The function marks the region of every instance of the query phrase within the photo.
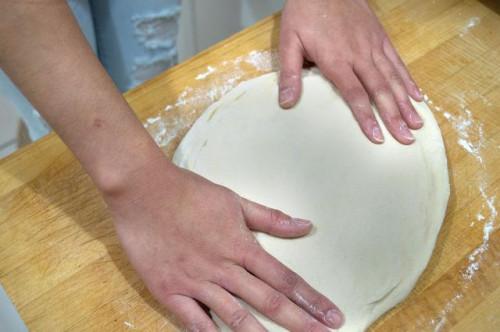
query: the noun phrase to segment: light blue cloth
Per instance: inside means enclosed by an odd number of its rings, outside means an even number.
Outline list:
[[[120,90],[125,91],[160,73],[177,62],[176,40],[178,29],[178,20],[180,13],[181,0],[67,0],[82,30],[90,45]],[[0,69],[0,94],[7,97],[15,106],[26,125],[31,139],[36,140],[50,132],[50,128],[33,107]]]
[[[28,330],[21,318],[18,314],[14,306],[4,290],[0,284],[0,331],[11,332],[28,332]]]
[[[180,0],[149,0],[145,1],[129,0],[91,0],[91,5],[94,16],[94,25],[99,58],[121,91],[125,91],[160,73],[177,62],[177,56],[176,41],[178,29],[178,20],[180,13]]]

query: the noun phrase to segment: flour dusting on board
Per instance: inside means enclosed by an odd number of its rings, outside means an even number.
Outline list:
[[[277,54],[269,51],[264,52],[252,51],[244,59],[245,62],[255,67],[258,71],[268,72],[273,70],[277,61]]]
[[[207,70],[208,71],[198,74],[195,79],[198,80],[202,80],[209,76],[210,75],[217,70],[213,67],[208,65]]]
[[[462,276],[465,281],[471,281],[479,269],[484,253],[488,250],[489,242],[489,237],[494,228],[498,213],[495,206],[496,198],[496,194],[488,194],[486,189],[487,185],[488,175],[482,151],[487,147],[487,143],[484,137],[484,125],[481,121],[474,120],[472,112],[467,105],[465,92],[455,96],[460,101],[458,111],[454,113],[444,111],[439,107],[434,107],[434,110],[439,113],[451,124],[457,135],[457,144],[476,160],[480,168],[477,183],[478,193],[483,201],[481,209],[476,214],[476,219],[470,223],[471,227],[478,222],[482,223],[483,227],[483,241],[468,257],[469,263],[465,270],[462,272]],[[492,104],[488,99],[476,92],[472,91],[466,95],[479,100],[486,106],[492,106]]]
[[[460,33],[459,35],[460,37],[464,37],[469,31],[478,25],[481,21],[481,19],[480,18],[475,16],[476,17],[470,17],[464,26],[460,29]]]
[[[445,326],[447,321],[447,317],[454,309],[458,303],[464,296],[461,290],[465,291],[476,276],[484,259],[484,255],[488,251],[490,236],[495,227],[498,214],[496,207],[496,192],[492,194],[487,192],[488,176],[487,169],[483,154],[483,150],[488,147],[484,132],[484,123],[474,119],[473,111],[467,105],[466,99],[469,98],[482,102],[484,106],[490,107],[494,105],[487,98],[475,91],[469,91],[453,96],[459,100],[458,109],[446,111],[438,106],[433,106],[433,103],[426,94],[423,98],[429,107],[442,116],[450,123],[456,134],[457,138],[456,143],[477,162],[479,169],[477,180],[476,179],[478,194],[482,201],[481,208],[475,215],[475,219],[469,224],[473,228],[479,222],[482,226],[482,242],[468,257],[468,263],[461,273],[462,282],[456,294],[448,300],[436,318],[430,322],[433,327],[435,332],[441,331]],[[480,18],[471,18],[466,26],[467,31],[475,26],[480,22]]]
[[[124,321],[124,325],[130,329],[135,329],[135,328],[134,324],[131,323],[127,321]]]
[[[461,103],[459,112],[456,116],[448,112],[443,112],[443,116],[451,123],[458,136],[457,143],[470,154],[475,157],[478,162],[484,167],[483,159],[481,154],[481,150],[485,144],[483,124],[480,122],[475,122],[472,117],[472,112],[468,109],[464,103]]]
[[[442,331],[447,321],[447,317],[449,313],[453,311],[457,303],[463,298],[463,294],[461,293],[457,293],[451,300],[447,302],[443,309],[439,312],[439,314],[437,318],[432,320],[431,323],[434,327],[434,332],[437,332]]]
[[[160,147],[164,148],[168,147],[171,142],[186,130],[192,123],[188,120],[190,116],[168,116],[168,113],[174,111],[186,112],[185,115],[195,115],[202,108],[204,109],[236,87],[245,76],[245,66],[254,71],[265,73],[273,70],[277,70],[277,53],[269,51],[257,51],[253,50],[249,54],[230,60],[224,60],[220,64],[208,66],[204,71],[199,73],[195,78],[196,81],[210,80],[206,86],[194,88],[189,86],[181,92],[175,103],[167,105],[157,116],[146,119],[144,126],[148,131]],[[217,71],[218,75],[212,76]]]
[[[468,281],[471,281],[474,276],[476,271],[479,270],[480,264],[483,258],[483,254],[488,250],[490,234],[493,232],[495,221],[498,215],[498,213],[495,206],[496,196],[488,196],[484,188],[484,186],[480,186],[480,190],[481,196],[484,201],[483,205],[488,211],[488,216],[489,217],[485,218],[480,211],[477,217],[478,221],[482,220],[484,224],[483,231],[483,240],[480,246],[475,249],[469,256],[469,264],[465,270],[462,274],[463,278]]]

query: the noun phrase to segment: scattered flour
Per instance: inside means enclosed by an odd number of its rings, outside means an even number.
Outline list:
[[[462,37],[463,37],[472,29],[478,25],[481,21],[482,20],[478,17],[470,17],[465,26],[463,26],[460,30],[459,36]]]
[[[481,213],[477,213],[476,216],[476,220],[480,222],[484,220],[485,220],[485,218],[483,214]],[[470,225],[472,228],[475,224],[475,221],[472,221]]]
[[[157,144],[163,148],[167,148],[172,141],[191,125],[190,117],[219,99],[235,87],[244,78],[246,73],[244,66],[252,70],[263,73],[277,69],[277,53],[269,51],[252,51],[248,54],[231,60],[225,60],[216,66],[208,66],[206,71],[199,74],[194,78],[197,80],[207,80],[207,85],[198,88],[188,87],[181,92],[175,103],[166,106],[157,116],[146,119],[144,126],[152,136]],[[168,116],[171,111],[179,111],[184,113],[188,116]],[[208,77],[218,70],[219,75]]]
[[[484,125],[480,121],[474,120],[472,111],[466,105],[466,93],[462,93],[456,96],[459,100],[459,109],[455,112],[448,112],[437,106],[431,107],[432,102],[427,95],[424,95],[424,101],[428,104],[431,109],[440,114],[449,122],[456,133],[457,137],[457,144],[476,160],[480,167],[478,183],[478,192],[483,201],[482,208],[476,215],[476,220],[471,221],[470,226],[474,226],[477,221],[483,223],[482,236],[482,242],[468,257],[468,264],[461,273],[463,283],[460,289],[465,290],[473,280],[478,270],[479,272],[484,253],[488,251],[490,235],[493,232],[498,214],[495,204],[496,198],[496,194],[488,194],[486,190],[488,175],[482,152],[486,147],[486,141],[484,137]],[[439,313],[437,318],[432,320],[431,323],[435,332],[441,331],[444,327],[447,321],[447,317],[454,309],[460,299],[465,295],[459,290],[454,297],[449,300],[443,309]],[[467,96],[481,101],[486,106],[490,107],[493,104],[487,98],[475,91],[469,91]],[[476,17],[471,18],[466,26],[467,31],[477,25],[481,20]],[[487,209],[486,214],[483,210]]]
[[[272,71],[275,67],[276,62],[277,64],[277,53],[268,51],[263,52],[255,51],[251,51],[244,59],[244,61],[252,66],[259,71],[267,72]]]
[[[208,65],[207,70],[208,71],[198,74],[195,79],[198,80],[202,80],[209,76],[210,75],[217,70],[213,67]]]
[[[135,327],[133,324],[127,321],[124,321],[124,325],[128,327],[130,329],[134,329]]]
[[[484,225],[483,230],[483,240],[480,246],[475,249],[468,257],[469,264],[465,270],[462,274],[463,280],[471,281],[474,276],[476,271],[479,270],[480,264],[483,258],[483,254],[488,250],[489,245],[489,241],[490,235],[493,231],[496,219],[498,215],[495,205],[496,196],[488,196],[485,191],[484,186],[480,186],[480,192],[485,204],[484,204],[488,210],[489,215],[486,219],[480,211],[477,216],[478,221],[483,221]]]
[[[434,325],[434,332],[438,332],[442,331],[447,321],[447,317],[449,313],[453,311],[457,303],[463,298],[463,294],[461,293],[457,293],[453,298],[448,301],[444,307],[440,312],[437,318],[432,320],[431,323],[433,327]]]
[[[480,246],[473,251],[469,256],[469,264],[463,272],[462,277],[467,281],[471,281],[479,268],[483,254],[488,248],[489,236],[493,230],[498,214],[495,205],[496,196],[487,194],[486,189],[487,177],[486,166],[482,155],[482,151],[486,146],[486,141],[484,137],[484,126],[481,122],[474,120],[472,112],[467,106],[465,100],[466,94],[462,93],[456,96],[459,100],[459,107],[458,112],[454,114],[443,110],[439,107],[434,107],[435,111],[442,114],[443,117],[450,122],[457,135],[457,144],[460,146],[476,160],[481,167],[481,171],[479,175],[478,186],[479,195],[483,200],[483,207],[488,208],[488,218],[484,215],[482,209],[476,215],[476,221],[483,222],[483,241]],[[470,97],[478,98],[487,106],[491,106],[491,102],[486,98],[475,91]],[[424,96],[425,101],[430,105],[430,101],[428,96]],[[472,221],[470,225],[474,227],[475,221]]]
[[[470,154],[475,157],[478,162],[484,167],[484,162],[481,154],[481,150],[484,146],[485,142],[484,137],[483,124],[480,122],[475,122],[473,119],[472,112],[468,109],[464,103],[461,103],[458,115],[453,115],[446,111],[441,114],[451,123],[458,136],[457,143]]]

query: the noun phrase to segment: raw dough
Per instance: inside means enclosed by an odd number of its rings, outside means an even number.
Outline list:
[[[258,240],[266,250],[302,276],[314,287],[334,301],[346,314],[346,324],[340,331],[363,331],[372,322],[407,296],[425,267],[431,255],[445,213],[449,192],[446,155],[440,131],[432,113],[424,103],[413,103],[425,122],[423,129],[414,132],[417,141],[409,147],[397,143],[384,128],[385,143],[381,145],[372,144],[363,136],[347,105],[327,81],[316,72],[305,72],[303,94],[299,104],[291,110],[285,111],[279,108],[277,101],[277,74],[271,73],[243,83],[207,109],[190,130],[175,153],[174,162],[233,190],[245,197],[296,216],[311,219],[316,229],[307,237],[290,240],[276,238],[263,234],[257,234]],[[271,332],[284,330],[257,313],[259,318]]]

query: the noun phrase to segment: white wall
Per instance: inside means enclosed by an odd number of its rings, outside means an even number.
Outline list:
[[[182,10],[179,25],[178,50],[180,62],[192,56],[213,44],[233,34],[263,18],[281,9],[285,0],[182,0]]]

